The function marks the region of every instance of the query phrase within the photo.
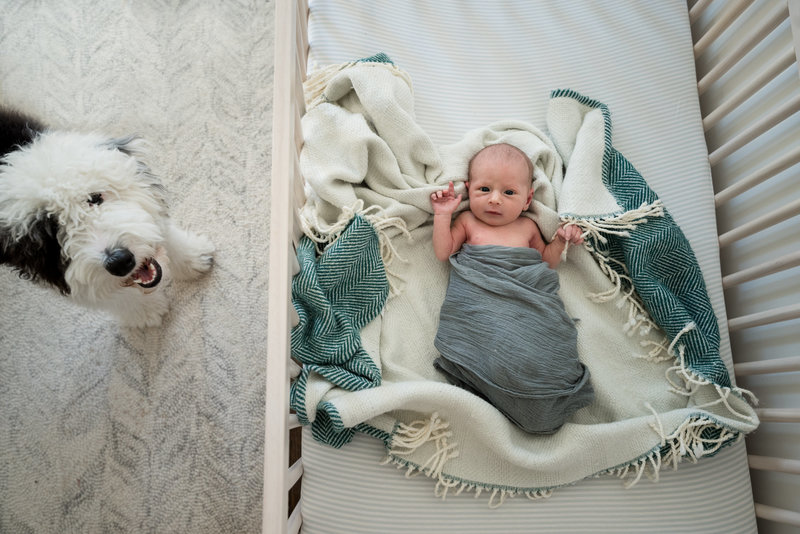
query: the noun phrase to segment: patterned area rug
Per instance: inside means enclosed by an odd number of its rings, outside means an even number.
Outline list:
[[[8,268],[0,272],[0,532],[193,532],[259,532],[261,521],[264,383],[266,347],[268,224],[273,28],[271,1],[203,2],[77,0],[73,2],[9,0],[0,12],[0,101],[45,119],[52,126],[105,132],[115,137],[137,132],[151,143],[150,165],[168,187],[173,217],[186,227],[210,236],[217,248],[215,268],[197,283],[172,283],[172,308],[160,329],[123,330],[109,316],[79,308],[53,292],[18,279]]]

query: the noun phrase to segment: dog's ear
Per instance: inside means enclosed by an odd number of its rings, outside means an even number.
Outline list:
[[[107,146],[112,149],[119,151],[134,159],[137,163],[138,175],[149,187],[154,198],[158,199],[165,209],[167,209],[166,190],[157,175],[152,172],[146,161],[147,147],[148,145],[146,141],[137,135],[131,135],[124,137],[114,138],[108,139]]]
[[[111,149],[120,151],[139,160],[146,153],[145,141],[137,135],[127,135],[129,136],[107,139],[107,146]]]
[[[4,106],[0,106],[0,155],[4,156],[13,151],[32,142],[38,136],[40,132],[44,131],[44,127],[38,120],[19,111]]]
[[[0,225],[0,264],[8,264],[19,272],[19,277],[36,282],[45,282],[57,288],[61,293],[66,295],[70,293],[70,288],[65,279],[65,273],[69,263],[61,254],[61,246],[57,239],[58,225],[54,219],[46,214],[40,214],[21,236],[15,237],[11,228]]]

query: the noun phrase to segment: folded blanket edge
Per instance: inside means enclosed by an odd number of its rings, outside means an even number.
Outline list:
[[[391,434],[365,423],[360,424],[358,430],[382,440],[387,453],[381,464],[394,464],[397,469],[406,469],[406,478],[419,474],[435,480],[434,495],[444,501],[452,489],[452,495],[474,492],[477,499],[484,491],[488,496],[488,506],[495,509],[503,505],[506,499],[521,495],[533,500],[549,498],[555,490],[573,485],[585,479],[612,476],[620,479],[625,489],[634,488],[644,477],[658,483],[660,470],[670,467],[675,471],[685,458],[695,464],[700,458],[716,456],[720,451],[741,441],[746,433],[731,427],[707,412],[697,411],[688,414],[669,436],[655,424],[651,424],[653,430],[660,434],[661,441],[638,457],[613,467],[608,468],[574,481],[543,487],[520,487],[469,480],[446,473],[445,468],[448,461],[459,456],[458,446],[449,439],[453,436],[448,424],[436,411],[427,419],[416,420],[408,424],[397,421]],[[436,450],[424,463],[418,463],[406,458],[425,444],[433,444]],[[653,413],[660,426],[660,419]]]

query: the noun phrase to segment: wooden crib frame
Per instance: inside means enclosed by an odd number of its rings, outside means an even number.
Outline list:
[[[800,192],[800,62],[800,0],[689,0],[699,91],[714,184],[724,289],[737,381],[750,388],[747,377],[758,375],[756,385],[766,389],[791,379],[787,397],[796,400],[800,394],[800,335],[796,334],[800,312],[800,289],[791,283],[800,265],[800,233],[791,231],[800,216]],[[305,110],[302,87],[306,71],[309,46],[307,35],[308,0],[276,0],[269,283],[268,354],[266,365],[266,404],[263,519],[262,532],[270,534],[297,533],[302,525],[302,501],[290,503],[289,493],[302,477],[303,466],[301,457],[290,466],[290,431],[300,424],[288,411],[289,378],[296,366],[290,359],[289,332],[297,317],[290,299],[291,278],[299,269],[294,251],[301,234],[296,209],[305,202],[298,159],[303,142],[301,118]],[[765,528],[778,523],[800,527],[800,512],[769,505],[771,483],[783,473],[800,474],[800,444],[797,433],[790,439],[793,458],[749,454],[748,459],[754,479],[755,509]],[[762,429],[748,439],[748,447],[780,437],[789,424],[795,433],[800,422],[800,409],[795,406],[759,407]],[[744,268],[740,267],[749,242],[760,239],[769,231],[781,233],[782,243],[768,261]],[[760,336],[748,334],[777,325],[787,333],[782,344],[754,350]],[[756,151],[764,166],[743,176],[736,155]],[[778,188],[778,198],[763,200],[763,185],[769,180],[789,187],[789,195]],[[786,41],[788,31],[790,46],[774,54],[769,53],[770,42]],[[292,432],[293,456],[299,457],[299,432]],[[742,14],[762,13],[757,22],[747,25]],[[751,205],[756,202],[766,214],[753,216]],[[753,56],[755,50],[765,50],[769,60]],[[752,298],[753,286],[769,298]],[[773,93],[791,94],[788,98],[769,98]],[[793,479],[793,489],[800,493],[800,479]],[[752,119],[744,128],[739,125],[749,114]]]

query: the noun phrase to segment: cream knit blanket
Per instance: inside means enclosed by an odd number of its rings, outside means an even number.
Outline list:
[[[415,122],[410,78],[383,56],[331,67],[312,76],[306,84],[308,111],[303,120],[305,144],[300,160],[308,199],[300,214],[308,237],[317,242],[319,252],[336,239],[356,212],[372,223],[380,237],[381,251],[392,292],[380,315],[361,330],[363,346],[382,375],[378,386],[354,391],[337,387],[317,373],[303,373],[302,384],[295,384],[293,400],[305,423],[316,424],[315,437],[339,448],[358,430],[385,441],[388,462],[435,478],[437,495],[468,490],[489,491],[492,506],[517,493],[533,498],[550,495],[551,490],[603,472],[620,476],[630,486],[644,475],[657,479],[661,467],[712,455],[757,427],[758,419],[742,391],[732,386],[718,351],[718,333],[697,264],[685,238],[636,170],[612,147],[610,113],[602,104],[566,90],[552,93],[548,111],[548,135],[521,121],[503,121],[467,133],[458,144],[437,148]],[[529,214],[549,238],[562,221],[582,227],[587,245],[569,248],[558,270],[561,282],[560,294],[570,315],[577,318],[580,360],[590,369],[596,401],[578,412],[555,434],[543,437],[523,433],[487,402],[445,382],[431,364],[438,356],[433,344],[450,266],[434,258],[429,194],[453,180],[461,190],[469,157],[486,144],[508,142],[525,151],[534,163],[535,196]]]

